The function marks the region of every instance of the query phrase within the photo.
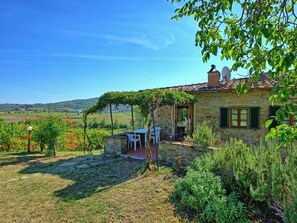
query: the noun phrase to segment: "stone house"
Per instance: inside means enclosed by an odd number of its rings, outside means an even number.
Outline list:
[[[220,72],[212,68],[208,73],[208,82],[188,85],[168,87],[163,89],[186,92],[196,96],[197,102],[193,105],[181,105],[169,107],[169,106],[158,109],[155,120],[162,129],[161,139],[175,140],[182,139],[184,134],[193,132],[194,127],[205,121],[212,127],[214,132],[220,133],[223,140],[231,138],[241,138],[247,143],[257,143],[260,139],[264,137],[268,130],[265,127],[266,120],[273,117],[279,106],[271,106],[271,102],[268,100],[270,89],[274,86],[275,82],[269,79],[266,75],[262,75],[259,81],[253,84],[249,92],[240,96],[238,96],[235,90],[237,84],[248,81],[249,79],[245,78],[226,80],[220,80]]]

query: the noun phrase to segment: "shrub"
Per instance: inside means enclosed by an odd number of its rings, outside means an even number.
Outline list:
[[[192,141],[196,144],[203,147],[213,146],[217,146],[220,142],[220,136],[212,132],[212,130],[210,126],[205,122],[195,126],[195,128],[192,137],[188,137],[187,140],[191,140]]]
[[[296,204],[294,191],[297,186],[297,173],[296,169],[297,161],[297,153],[295,145],[290,145],[286,148],[278,149],[276,141],[269,141],[265,144],[261,141],[259,145],[252,147],[247,146],[240,140],[231,139],[230,142],[223,144],[221,149],[197,159],[192,163],[192,169],[199,171],[204,170],[211,171],[220,176],[225,189],[238,191],[241,196],[247,196],[254,204],[258,201],[268,204],[266,206],[273,206],[281,210],[285,210],[285,212],[288,216],[292,216],[296,208]],[[284,218],[284,213],[279,214]]]
[[[0,120],[0,151],[6,151],[8,152],[13,151],[17,151],[22,150],[27,148],[27,126],[23,124],[11,123],[6,123],[2,120]]]
[[[55,116],[49,116],[42,124],[40,127],[40,131],[43,135],[43,138],[44,142],[47,146],[46,155],[51,156],[56,156],[56,152],[57,144],[59,140],[59,137],[62,137],[63,132],[66,131],[66,125],[62,120]]]
[[[59,142],[58,142],[60,146],[59,147],[60,150],[73,151],[78,150],[82,150],[83,148],[84,143],[83,138],[83,130],[78,128],[70,128],[59,138]]]
[[[178,180],[175,186],[175,195],[180,199],[181,203],[184,208],[193,210],[199,215],[198,219],[207,222],[246,222],[245,214],[245,210],[243,204],[239,202],[235,193],[231,193],[228,197],[226,194],[219,176],[215,176],[212,172],[208,171],[198,171],[190,168],[186,176]]]
[[[109,135],[107,131],[95,129],[91,129],[88,131],[88,135],[92,143],[91,146],[90,150],[91,149],[103,149],[104,147],[104,136],[105,136]]]
[[[105,119],[102,119],[99,124],[100,128],[107,128],[107,125],[109,124],[107,124]]]
[[[285,210],[285,214],[286,222],[291,223],[296,223],[297,221],[297,188],[295,188],[295,191],[294,196],[292,200],[287,206]]]
[[[96,122],[94,122],[90,124],[89,123],[89,128],[96,128],[100,127],[99,123],[95,121]]]

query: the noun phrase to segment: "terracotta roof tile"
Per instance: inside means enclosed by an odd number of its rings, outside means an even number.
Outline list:
[[[237,79],[233,79],[228,81],[224,80],[220,81],[217,86],[213,88],[209,87],[207,83],[201,83],[186,85],[168,87],[160,88],[163,89],[172,90],[176,91],[193,92],[216,91],[233,90],[235,89],[237,84],[247,82],[249,81],[249,78],[241,78]],[[269,79],[267,75],[262,75],[258,82],[253,82],[252,87],[254,89],[258,88],[262,89],[271,88],[274,86],[275,82],[274,80]]]

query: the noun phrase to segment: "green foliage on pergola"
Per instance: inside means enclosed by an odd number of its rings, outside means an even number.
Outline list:
[[[139,106],[142,115],[147,116],[150,111],[150,107],[152,103],[157,107],[166,106],[170,106],[180,104],[193,104],[196,102],[196,98],[194,96],[184,92],[156,89],[148,90],[134,92],[129,91],[127,92],[108,92],[99,97],[98,102],[93,106],[87,109],[84,113],[84,120],[86,120],[88,115],[96,112],[100,112],[104,110],[107,106],[112,105],[116,106],[122,104],[127,104],[132,106],[135,105]]]

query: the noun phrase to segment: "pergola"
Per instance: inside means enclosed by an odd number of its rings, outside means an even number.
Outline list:
[[[87,119],[88,115],[97,112],[102,112],[106,107],[110,107],[110,114],[112,130],[112,136],[113,134],[113,128],[112,105],[117,106],[121,104],[125,104],[131,106],[133,129],[134,130],[133,106],[139,106],[141,114],[145,117],[149,116],[148,125],[147,141],[151,140],[150,139],[150,133],[151,125],[155,126],[154,119],[154,114],[159,107],[166,106],[171,106],[181,104],[193,104],[196,102],[196,98],[188,93],[168,90],[154,89],[150,90],[146,90],[134,92],[133,91],[125,92],[108,92],[99,97],[98,102],[94,105],[87,109],[84,113],[83,119],[84,125],[84,147],[86,150],[86,140],[87,138],[90,144],[90,139],[87,134]],[[147,165],[146,169],[150,169],[150,164],[152,160],[152,155],[151,150],[149,142],[146,146]],[[156,150],[157,158],[158,160],[158,146],[156,146]]]

